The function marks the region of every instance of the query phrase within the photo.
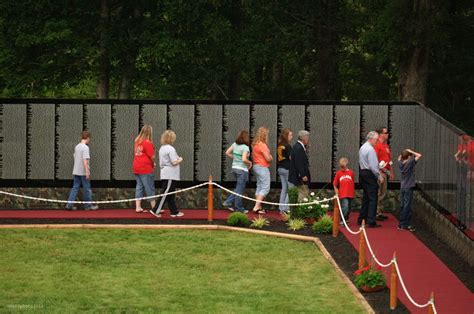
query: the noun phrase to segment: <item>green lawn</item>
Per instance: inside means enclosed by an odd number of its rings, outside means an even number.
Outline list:
[[[364,312],[361,306],[314,244],[264,236],[222,231],[186,231],[87,229],[2,229],[0,233],[0,311],[11,310],[25,310],[47,312],[95,311],[202,312],[234,313],[239,312],[296,312],[351,313]]]

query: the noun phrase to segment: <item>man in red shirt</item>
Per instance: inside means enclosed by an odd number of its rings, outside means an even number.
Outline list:
[[[393,180],[394,176],[392,169],[392,153],[389,146],[387,142],[389,137],[388,128],[384,127],[381,127],[375,130],[379,133],[379,141],[374,148],[376,152],[378,159],[380,168],[380,172],[384,179],[382,183],[379,183],[378,201],[377,212],[376,220],[382,221],[388,218],[387,216],[383,215],[383,201],[387,194],[388,179]]]
[[[354,180],[354,176],[353,171],[348,168],[349,160],[346,158],[341,158],[339,162],[341,170],[337,171],[335,176],[333,182],[334,189],[340,200],[341,208],[345,220],[348,221],[351,207],[351,203],[355,193]],[[343,225],[343,222],[340,223]]]

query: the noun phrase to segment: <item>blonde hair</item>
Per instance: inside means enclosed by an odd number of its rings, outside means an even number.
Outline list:
[[[135,143],[140,144],[145,140],[152,141],[152,126],[148,124],[145,124],[140,131],[139,135],[135,138]]]
[[[346,168],[349,163],[349,160],[346,158],[344,157],[340,159],[339,162],[339,166],[342,168]]]
[[[175,142],[176,138],[176,135],[174,131],[170,130],[166,130],[162,133],[160,141],[161,145],[165,145],[167,144],[171,145]]]
[[[260,127],[258,129],[254,139],[252,145],[254,145],[260,142],[267,144],[268,140],[269,129],[265,127]]]

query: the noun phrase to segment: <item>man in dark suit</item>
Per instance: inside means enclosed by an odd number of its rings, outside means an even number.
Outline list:
[[[309,142],[309,137],[310,133],[306,130],[302,130],[298,132],[298,141],[293,146],[291,155],[290,159],[289,178],[290,187],[295,185],[298,189],[298,197],[300,201],[309,196],[309,189],[308,187],[311,180],[308,156],[306,151],[306,147]]]

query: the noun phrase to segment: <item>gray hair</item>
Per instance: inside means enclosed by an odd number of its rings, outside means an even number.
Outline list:
[[[308,131],[304,130],[300,130],[298,133],[298,139],[301,140],[306,137],[309,137],[310,133]]]
[[[377,135],[378,137],[378,132],[374,131],[371,131],[367,134],[366,139],[369,140],[375,138]]]

